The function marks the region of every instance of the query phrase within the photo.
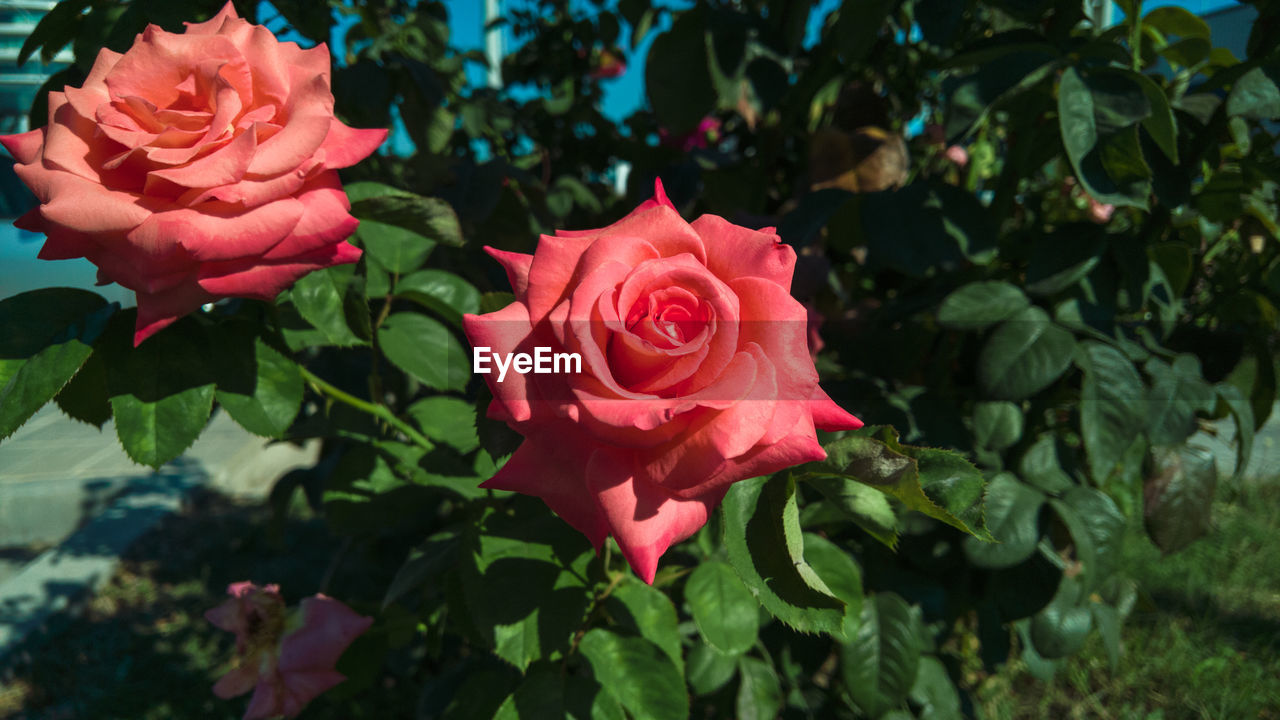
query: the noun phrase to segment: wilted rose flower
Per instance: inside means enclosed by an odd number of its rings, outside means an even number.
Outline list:
[[[15,171],[42,203],[15,224],[49,236],[39,255],[45,259],[86,258],[98,266],[100,282],[115,282],[136,291],[138,305],[135,344],[205,303],[230,296],[270,300],[299,277],[318,268],[357,261],[360,251],[344,241],[356,228],[335,169],[350,166],[372,153],[385,140],[386,130],[354,130],[334,118],[327,46],[304,50],[238,17],[229,2],[216,16],[177,35],[149,25],[124,55],[103,48],[82,87],[49,93],[48,126],[18,135],[0,137],[0,141],[18,161]]]
[[[581,373],[484,375],[494,397],[488,416],[505,421],[526,438],[506,465],[483,486],[536,495],[598,547],[611,534],[638,576],[651,583],[661,554],[702,526],[732,483],[826,457],[814,429],[854,429],[862,423],[839,407],[821,390],[807,344],[807,312],[789,293],[796,255],[770,228],[754,231],[709,214],[687,224],[657,186],[656,196],[616,223],[600,230],[566,231],[541,238],[533,256],[489,249],[506,269],[517,300],[498,312],[463,318],[470,343],[495,354],[535,353],[537,348],[581,355]]]
[[[334,670],[337,660],[353,640],[368,629],[373,619],[358,615],[342,603],[320,594],[304,599],[296,611],[287,609],[276,585],[257,586],[248,581],[228,586],[229,599],[204,615],[211,623],[236,635],[237,665],[215,684],[214,693],[225,700],[254,690],[244,720],[255,720],[278,717],[295,717],[314,698],[344,680],[344,676]]]

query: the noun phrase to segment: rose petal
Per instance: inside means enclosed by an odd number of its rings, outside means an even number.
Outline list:
[[[305,75],[301,69],[294,67],[291,71],[292,88],[286,112],[289,119],[280,132],[261,143],[248,171],[257,175],[272,175],[286,172],[296,168],[313,155],[327,136],[333,117],[333,100],[326,77]]]
[[[821,387],[815,387],[810,403],[810,408],[814,425],[819,429],[832,432],[836,431],[857,429],[863,426],[863,422],[836,404]]]
[[[696,499],[675,498],[657,486],[635,477],[634,460],[629,454],[615,450],[596,450],[587,464],[587,481],[625,558],[639,577],[652,585],[659,557],[672,545],[689,537],[706,523],[710,513],[723,499],[724,491],[715,491]]]
[[[278,667],[288,678],[290,673],[301,670],[332,670],[338,659],[351,643],[372,625],[373,619],[360,615],[344,604],[332,598],[319,594],[302,600],[299,609],[302,615],[302,627],[284,636],[281,642]]]
[[[500,310],[482,315],[464,314],[463,319],[464,331],[473,348],[489,347],[491,353],[504,355],[520,351],[532,352],[533,329],[527,308],[519,302],[514,302]],[[531,387],[529,380],[530,376],[509,371],[503,381],[499,382],[497,370],[490,361],[490,372],[483,376],[496,401],[500,401],[515,422],[531,419],[532,411],[529,395]]]
[[[583,448],[565,444],[560,433],[550,430],[526,438],[504,466],[490,479],[480,485],[484,488],[513,491],[542,498],[551,510],[588,538],[598,551],[609,532],[609,526],[588,488],[582,462]]]
[[[195,285],[184,284],[158,293],[149,293],[137,292],[137,315],[133,343],[135,348],[148,338],[182,317],[198,309],[205,303],[210,302],[216,298]]]
[[[351,167],[375,152],[387,138],[388,129],[356,129],[348,126],[335,118],[329,125],[328,132],[320,148],[324,155],[324,163],[326,168],[333,169]]]
[[[257,673],[251,668],[239,666],[224,674],[213,686],[213,694],[222,699],[230,699],[246,693],[253,689],[258,679]]]
[[[42,128],[19,134],[0,136],[0,142],[5,148],[19,163],[26,164],[33,163],[38,156],[43,142],[45,130]]]
[[[152,214],[127,236],[130,242],[142,248],[161,247],[175,237],[198,261],[214,261],[259,256],[284,239],[296,227],[306,208],[301,201],[290,198],[248,210],[232,204],[213,201],[203,203],[195,208],[180,208]]]
[[[504,251],[484,245],[485,252],[503,265],[517,301],[522,302],[526,299],[529,282],[529,276],[533,255]]]
[[[330,245],[301,255],[273,261],[265,261],[253,257],[229,261],[202,263],[199,268],[198,285],[207,292],[220,297],[242,297],[270,301],[302,276],[319,269],[359,261],[361,250],[345,242]]]
[[[722,217],[711,215],[702,215],[690,225],[700,236],[707,249],[707,266],[714,275],[726,282],[745,277],[756,277],[771,281],[789,293],[797,255],[790,246],[782,242],[776,234],[753,230],[730,223]]]

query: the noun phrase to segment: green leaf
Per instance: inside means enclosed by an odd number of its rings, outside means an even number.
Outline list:
[[[977,402],[974,407],[973,426],[975,442],[978,446],[994,450],[1004,450],[1018,442],[1021,437],[1023,428],[1023,413],[1016,404],[1005,401]]]
[[[427,386],[442,390],[463,391],[470,377],[470,366],[466,351],[453,333],[438,321],[418,313],[401,312],[390,315],[378,330],[378,344],[385,357],[398,367]]]
[[[1151,107],[1151,113],[1142,120],[1142,124],[1160,149],[1175,166],[1179,163],[1177,139],[1178,132],[1175,118],[1168,98],[1163,89],[1150,78],[1143,74],[1126,70],[1125,74],[1138,84]]]
[[[1024,309],[1004,322],[991,334],[981,352],[978,362],[978,381],[985,394],[992,399],[1019,400],[1030,396],[1047,387],[1061,376],[1070,364],[1075,342],[1070,332],[1054,324],[1045,311],[1038,307],[1032,306]]]
[[[881,591],[863,606],[860,625],[854,638],[842,646],[841,670],[846,692],[857,710],[870,717],[879,717],[903,702],[915,681],[921,656],[921,621],[919,611],[896,594]]]
[[[728,564],[716,561],[700,563],[688,578],[685,588],[685,598],[695,623],[708,643],[725,653],[736,655],[744,653],[755,644],[758,624],[758,605],[750,592]]]
[[[1001,473],[988,484],[984,501],[987,526],[998,543],[986,543],[972,537],[965,538],[964,551],[969,561],[978,567],[992,569],[1013,567],[1027,560],[1035,551],[1040,539],[1039,515],[1046,498],[1043,493],[1021,482],[1010,473]]]
[[[65,388],[92,354],[92,345],[115,308],[95,293],[67,288],[53,288],[26,292],[0,301],[0,440],[9,437],[36,412]]]
[[[1215,386],[1219,401],[1224,404],[1232,416],[1235,424],[1235,441],[1237,446],[1236,463],[1233,475],[1238,479],[1245,470],[1252,455],[1255,433],[1255,418],[1251,405],[1240,389],[1224,381]]]
[[[658,646],[643,638],[621,636],[601,628],[594,628],[584,635],[579,646],[580,651],[589,664],[597,682],[609,691],[630,714],[637,718],[653,718],[657,720],[681,720],[689,716],[689,703],[682,676],[668,657]]]
[[[55,397],[56,403],[67,416],[100,429],[111,416],[111,409],[108,396],[106,368],[100,355],[91,355],[72,379]]]
[[[446,396],[432,396],[418,401],[409,407],[407,412],[427,437],[450,446],[464,455],[479,447],[479,440],[476,433],[476,409],[471,403],[457,398]]]
[[[1063,497],[1061,503],[1073,509],[1076,521],[1068,524],[1074,538],[1079,545],[1084,538],[1077,537],[1081,532],[1088,535],[1087,541],[1092,546],[1093,566],[1084,566],[1082,576],[1092,585],[1111,575],[1121,554],[1126,524],[1126,519],[1114,501],[1102,491],[1089,487],[1077,486],[1070,489]],[[1061,508],[1054,508],[1062,515]]]
[[[1147,531],[1154,543],[1166,553],[1178,551],[1209,531],[1212,503],[1216,487],[1217,473],[1212,456],[1200,449],[1187,446],[1176,448],[1152,448],[1152,471],[1144,483],[1144,516]]]
[[[1080,428],[1088,458],[1090,472],[1095,481],[1100,483],[1111,473],[1144,425],[1143,407],[1146,399],[1145,386],[1130,360],[1117,348],[1095,341],[1085,341],[1077,349],[1076,362],[1084,373],[1080,403]]]
[[[1112,670],[1115,670],[1118,666],[1122,652],[1122,641],[1121,632],[1122,620],[1120,614],[1115,608],[1100,602],[1092,602],[1089,607],[1092,614],[1093,624],[1098,630]]]
[[[863,602],[863,594],[861,571],[851,554],[829,540],[819,535],[807,532],[803,534],[805,557],[818,575],[837,597],[845,603],[843,638],[850,638],[857,627]]]
[[[441,270],[429,269],[416,272],[401,279],[395,285],[395,296],[414,301],[432,310],[454,326],[461,328],[462,315],[480,313],[481,296],[478,290],[468,282],[457,275]]]
[[[1169,36],[1174,35],[1184,38],[1193,38],[1210,39],[1210,29],[1208,23],[1185,8],[1173,6],[1167,6],[1153,9],[1142,18],[1143,25],[1149,25],[1159,30],[1162,35]]]
[[[740,682],[736,700],[736,720],[772,720],[777,717],[783,703],[783,695],[780,682],[772,667],[762,660],[752,657],[741,657],[738,661]]]
[[[114,316],[100,347],[108,372],[108,385],[117,435],[125,451],[135,462],[157,468],[178,456],[192,444],[204,429],[210,415],[215,394],[213,374],[206,363],[217,358],[197,320],[189,317],[178,321],[134,348],[131,343],[135,311],[127,311]]]
[[[530,667],[524,679],[512,695],[508,696],[493,716],[493,720],[561,720],[565,718],[564,676],[559,665],[540,661]]]
[[[1064,658],[1078,651],[1083,645],[1092,627],[1092,614],[1087,604],[1083,605],[1078,603],[1088,602],[1079,583],[1072,577],[1064,576],[1052,601],[1030,620],[1029,635],[1037,653],[1042,657],[1050,660]]]
[[[1088,275],[1098,263],[1106,246],[1105,235],[1094,226],[1069,226],[1065,232],[1057,232],[1040,238],[1033,246],[1027,272],[1027,292],[1039,296],[1049,296],[1071,288]]]
[[[884,428],[866,428],[859,434],[847,436],[827,445],[828,459],[806,466],[814,474],[832,474],[851,477],[901,501],[910,510],[920,512],[980,538],[992,539],[982,522],[982,475],[974,466],[960,456],[949,451],[901,446],[895,429]]]
[[[292,424],[300,408],[304,392],[302,376],[297,364],[267,344],[260,338],[248,338],[249,345],[239,351],[225,351],[219,365],[220,377],[233,373],[246,382],[228,382],[220,380],[216,398],[238,424],[250,432],[266,437],[282,437]]]
[[[349,311],[358,311],[352,306],[365,304],[363,298],[356,299],[351,289],[354,265],[342,265],[314,271],[298,280],[290,293],[290,299],[300,315],[321,333],[328,343],[340,346],[351,346],[366,343],[353,332],[348,322]],[[363,311],[367,317],[367,306]]]
[[[748,589],[767,610],[786,624],[802,632],[814,633],[821,632],[837,635],[841,632],[844,603],[834,596],[803,558],[803,540],[799,526],[794,481],[779,476],[771,480],[756,478],[731,485],[724,502],[724,542],[730,562]]]
[[[508,502],[504,511],[488,514],[481,524],[468,526],[466,540],[469,548],[456,568],[465,609],[482,641],[501,658],[522,670],[535,660],[568,650],[575,630],[580,627],[590,604],[585,570],[594,553],[585,538],[547,511],[540,501],[520,497]]]
[[[1253,120],[1269,120],[1280,117],[1280,89],[1263,68],[1254,68],[1235,81],[1227,98],[1226,110],[1229,116],[1240,116]]]
[[[75,338],[52,345],[41,350],[22,364],[17,371],[0,390],[0,440],[9,437],[37,411],[58,394],[91,355],[93,348]]]
[[[372,220],[362,220],[355,233],[360,245],[382,266],[391,272],[399,274],[410,273],[422,265],[437,244],[416,232],[397,226]]]
[[[920,707],[918,720],[962,720],[961,701],[955,684],[950,677],[944,665],[937,657],[926,656],[921,658],[916,678],[909,695],[910,699]]]
[[[46,63],[51,62],[62,48],[74,39],[80,26],[84,10],[90,4],[89,0],[63,0],[52,7],[40,20],[34,29],[22,44],[18,54],[16,64],[20,67],[25,64],[37,48],[42,48],[42,60]]]
[[[606,611],[620,626],[633,631],[652,642],[664,651],[680,672],[684,673],[684,663],[676,609],[665,593],[633,578],[627,578],[617,586],[606,602]],[[752,622],[755,623],[756,605],[748,594],[747,599],[751,604]],[[739,581],[733,577],[734,583]]]
[[[707,643],[698,641],[689,653],[686,669],[686,675],[689,684],[696,695],[708,695],[720,689],[731,680],[738,668],[736,660],[738,656],[723,653]]]
[[[645,87],[658,122],[673,134],[682,134],[693,130],[703,118],[714,109],[716,101],[715,88],[710,74],[707,42],[705,34],[705,13],[700,7],[679,14],[670,30],[655,38],[646,60]]]
[[[348,185],[344,188],[352,204],[351,213],[361,220],[361,228],[367,220],[400,228],[417,236],[417,243],[436,243],[457,247],[463,244],[464,240],[458,218],[451,205],[442,199],[426,197],[376,182],[359,182]]]
[[[982,281],[967,284],[949,294],[942,302],[938,310],[938,322],[946,327],[959,330],[980,330],[1009,318],[1026,308],[1031,303],[1020,289],[1008,283],[999,281]]]
[[[411,550],[406,560],[397,571],[385,594],[382,605],[383,610],[426,583],[435,582],[458,561],[460,542],[456,532],[444,531],[433,535],[416,547]]]
[[[1061,493],[1074,484],[1070,476],[1063,470],[1061,461],[1058,456],[1057,439],[1052,433],[1043,433],[1022,457],[1019,466],[1020,475],[1033,485],[1049,493]]]
[[[1209,413],[1216,407],[1217,399],[1214,389],[1203,378],[1198,357],[1188,354],[1180,354],[1170,364],[1153,357],[1144,366],[1144,370],[1153,379],[1147,395],[1146,416],[1146,426],[1148,437],[1153,445],[1174,445],[1180,443],[1194,433],[1197,428],[1197,412]]]
[[[816,488],[846,518],[852,521],[873,537],[892,549],[896,547],[898,538],[897,516],[885,493],[850,478],[832,475],[807,474],[799,478]]]
[[[1135,124],[1150,114],[1150,106],[1142,89],[1131,81],[1132,91],[1116,86],[1127,81],[1116,73],[1099,73],[1090,76],[1088,84],[1075,69],[1069,67],[1062,73],[1058,93],[1058,108],[1060,132],[1069,159],[1077,177],[1088,193],[1101,203],[1147,208],[1151,173],[1142,158]]]

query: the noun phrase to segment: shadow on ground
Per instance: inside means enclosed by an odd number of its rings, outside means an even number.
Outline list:
[[[209,690],[233,653],[232,636],[209,625],[201,615],[222,600],[228,583],[244,580],[278,583],[290,604],[321,590],[350,604],[356,611],[376,616],[378,599],[402,557],[377,543],[340,552],[340,541],[328,533],[322,519],[296,515],[274,523],[268,508],[239,503],[206,490],[196,490],[189,506],[140,538],[122,559],[122,567],[101,592],[69,613],[60,613],[0,661],[0,716],[17,720],[105,720],[234,719],[242,717],[248,697],[223,702]],[[349,650],[339,668],[352,680],[318,699],[307,711],[307,718],[387,718],[403,716],[403,708],[412,707],[422,680],[413,676],[422,663],[385,652],[386,632],[380,622]]]

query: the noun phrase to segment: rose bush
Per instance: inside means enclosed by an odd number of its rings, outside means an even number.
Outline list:
[[[357,260],[361,251],[344,242],[357,226],[334,169],[350,166],[372,153],[385,140],[386,130],[355,130],[334,118],[328,48],[323,44],[305,51],[238,17],[230,2],[216,16],[177,35],[149,25],[124,55],[103,48],[82,87],[49,93],[47,127],[0,139],[19,164],[14,169],[42,204],[20,219],[17,226],[49,236],[39,255],[45,259],[86,258],[97,265],[101,282],[116,282],[137,292],[136,344],[204,303],[230,296],[270,300],[299,277],[315,269]]]
[[[484,486],[536,495],[598,547],[612,534],[637,575],[652,583],[661,554],[703,526],[732,483],[826,457],[814,430],[856,429],[863,423],[837,406],[822,390],[808,350],[808,312],[789,293],[797,255],[769,228],[754,231],[709,214],[687,224],[668,200],[659,181],[654,197],[608,228],[543,235],[533,256],[490,249],[506,269],[517,300],[498,312],[464,317],[465,332],[473,344],[503,355],[545,347],[582,356],[582,374],[485,375],[494,398],[487,411],[526,437],[509,462]]]
[[[243,720],[297,716],[311,700],[346,679],[333,669],[339,657],[355,639],[369,628],[373,620],[357,614],[341,602],[321,594],[304,599],[295,611],[288,610],[276,584],[258,586],[248,581],[230,584],[226,591],[231,597],[204,615],[217,628],[236,634],[237,663],[214,686],[214,693],[225,700],[254,690]]]

